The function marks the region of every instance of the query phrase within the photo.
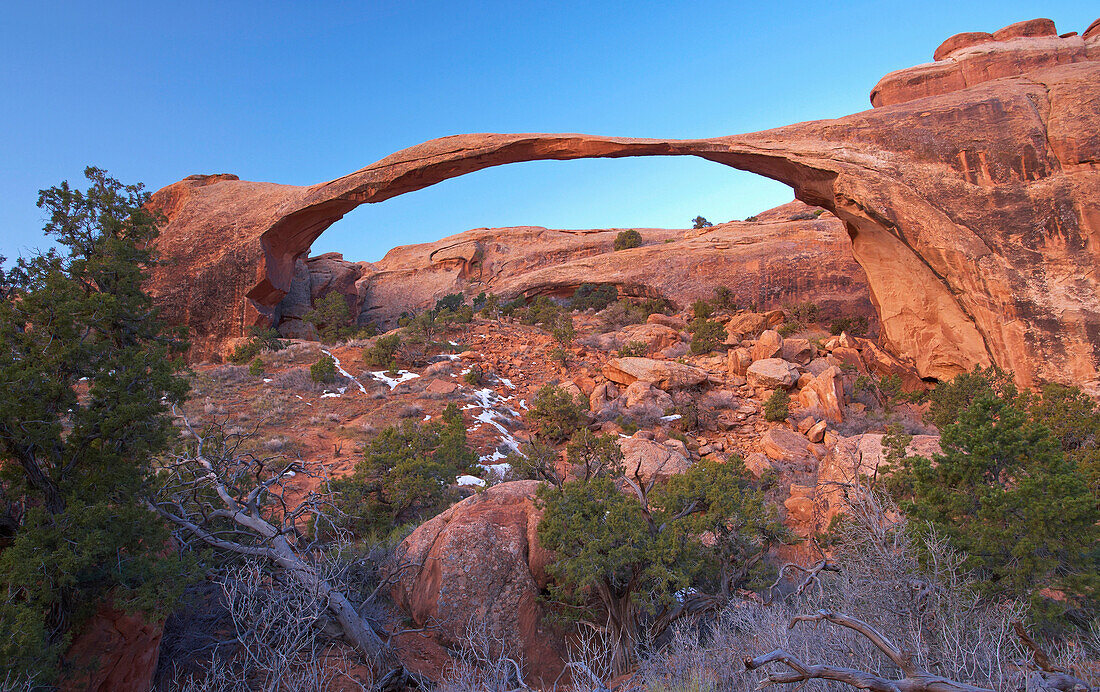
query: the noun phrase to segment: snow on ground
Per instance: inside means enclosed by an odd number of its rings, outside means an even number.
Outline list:
[[[487,477],[492,480],[502,480],[511,468],[510,464],[501,462],[508,456],[500,450],[502,446],[520,455],[519,443],[503,423],[518,417],[518,413],[505,404],[514,398],[501,395],[490,388],[483,388],[470,392],[473,402],[461,408],[464,410],[480,410],[474,417],[479,423],[467,429],[468,432],[474,432],[486,424],[496,429],[500,436],[500,441],[492,453],[480,456],[478,466],[484,469]],[[462,485],[461,478],[475,478],[471,476],[462,476],[458,482]],[[484,480],[477,485],[484,484]]]
[[[344,369],[342,367],[340,360],[327,349],[323,348],[320,350],[333,359],[336,369],[345,377],[356,384],[363,395],[367,395],[367,391],[361,382]],[[327,392],[321,397],[338,397],[345,393],[347,386],[338,389],[338,393],[331,393]]]
[[[456,482],[459,486],[486,486],[486,481],[471,475],[462,475],[457,477]]]
[[[392,390],[404,382],[420,377],[420,375],[406,370],[399,370],[396,378],[388,376],[385,370],[379,371],[371,371],[370,373],[374,378],[382,381]]]
[[[681,414],[670,414],[672,415],[661,416],[660,420],[668,422],[678,420],[682,417]]]

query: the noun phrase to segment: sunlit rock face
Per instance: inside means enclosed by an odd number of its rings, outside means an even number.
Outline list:
[[[297,264],[321,232],[361,203],[381,201],[465,173],[516,161],[601,157],[694,155],[790,184],[799,200],[829,210],[844,223],[855,261],[861,265],[880,321],[883,345],[914,364],[923,377],[945,378],[978,365],[996,363],[1014,371],[1022,385],[1044,380],[1084,383],[1096,380],[1100,356],[1100,306],[1096,278],[1100,205],[1100,37],[1095,24],[1079,36],[1058,37],[1039,19],[984,36],[957,38],[937,51],[938,62],[887,76],[872,92],[873,109],[839,119],[801,123],[762,132],[701,140],[650,140],[566,134],[470,134],[431,140],[326,183],[303,187],[241,181],[231,176],[194,176],[160,190],[152,200],[169,218],[157,245],[168,264],[151,279],[150,288],[171,319],[190,328],[195,358],[215,355],[253,324],[271,324],[291,286]],[[456,248],[452,261],[469,263],[470,248]]]

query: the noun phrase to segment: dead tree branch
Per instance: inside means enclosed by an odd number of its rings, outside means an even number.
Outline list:
[[[1032,675],[1037,678],[1035,687],[1059,690],[1063,692],[1091,692],[1092,688],[1084,681],[1072,675],[1070,671],[1063,667],[1056,666],[1048,655],[1029,635],[1020,620],[1014,620],[1011,624],[1015,632],[1024,646],[1031,651],[1034,664],[1037,669]]]
[[[825,610],[820,610],[812,615],[795,616],[788,626],[788,630],[803,622],[827,622],[850,629],[864,636],[904,673],[905,677],[899,680],[893,680],[856,669],[832,666],[806,664],[782,648],[744,661],[746,670],[755,670],[772,663],[784,663],[792,672],[771,672],[759,683],[758,689],[775,684],[800,683],[815,679],[831,680],[874,692],[988,692],[992,691],[932,674],[915,666],[911,653],[902,651],[883,634],[866,622],[846,615]]]

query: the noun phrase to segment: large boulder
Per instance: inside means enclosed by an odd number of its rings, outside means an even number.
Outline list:
[[[770,389],[783,388],[789,389],[795,385],[799,378],[799,372],[795,366],[779,358],[769,358],[753,362],[746,370],[746,376],[748,383],[754,386]]]
[[[799,391],[798,398],[802,406],[806,411],[835,424],[843,422],[843,411],[845,404],[845,397],[842,374],[839,368],[833,366],[823,371]]]
[[[163,633],[163,623],[149,621],[137,613],[124,613],[105,603],[81,628],[75,637],[66,655],[67,667],[73,671],[62,681],[61,689],[67,692],[85,691],[94,692],[146,692],[152,688],[153,677],[157,667],[160,643]]]
[[[678,450],[654,441],[635,436],[628,438],[619,438],[619,445],[624,457],[624,471],[627,477],[632,479],[637,478],[643,483],[647,483],[651,480],[664,481],[672,476],[687,471],[690,467],[690,461]]]
[[[415,566],[404,571],[391,591],[395,602],[418,626],[436,625],[436,635],[445,645],[461,645],[470,626],[483,629],[490,636],[503,641],[524,659],[530,678],[551,683],[562,670],[565,645],[560,634],[547,619],[540,592],[548,583],[546,568],[553,556],[538,543],[537,527],[542,514],[534,502],[538,481],[514,481],[495,485],[462,501],[417,528],[398,547],[399,558]]]
[[[783,338],[776,330],[765,330],[759,336],[752,349],[752,359],[755,361],[774,358],[782,356],[783,346]]]
[[[727,334],[726,345],[738,345],[743,339],[755,337],[768,327],[768,317],[764,314],[753,312],[734,315],[727,321],[725,326]]]
[[[703,369],[676,362],[637,357],[611,358],[603,367],[603,373],[610,381],[623,385],[629,385],[638,380],[646,381],[661,389],[668,390],[697,386],[707,381],[708,373]]]
[[[796,464],[811,461],[812,456],[809,450],[809,441],[803,435],[783,427],[772,427],[761,437],[761,449],[766,456],[775,461],[790,464]]]
[[[661,414],[673,404],[673,398],[667,393],[644,380],[637,380],[626,387],[620,400],[628,409],[641,406],[653,409]]]
[[[830,447],[818,470],[817,485],[817,500],[821,506],[823,523],[825,527],[833,517],[847,509],[843,488],[858,481],[861,476],[871,478],[876,477],[885,461],[884,435],[880,433],[867,433],[848,437],[839,437]],[[906,451],[907,455],[931,457],[941,452],[939,435],[914,435]]]

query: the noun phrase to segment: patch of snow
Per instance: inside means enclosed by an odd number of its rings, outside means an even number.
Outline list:
[[[507,378],[499,378],[501,383],[506,387],[510,389],[515,389],[515,385]]]
[[[338,392],[326,392],[321,395],[321,398],[339,398],[342,394]]]
[[[456,483],[461,486],[475,486],[484,487],[486,483],[484,480],[471,475],[461,475],[456,478]]]
[[[678,420],[682,418],[681,414],[670,414],[672,415],[661,416],[660,420],[667,422]]]
[[[323,348],[322,347],[321,351],[332,358],[336,368],[342,375],[356,384],[363,395],[367,395],[367,391],[361,382],[352,376],[349,372],[342,368],[341,361],[328,350]],[[336,395],[341,396],[346,388],[347,387],[340,389],[340,393]]]
[[[526,404],[524,399],[519,400],[519,405],[522,409],[526,410],[529,410]]]
[[[273,379],[271,378],[263,378],[263,382],[265,383],[269,383],[273,381]]]
[[[425,422],[426,422],[431,420],[432,416],[430,414],[425,416],[423,420]]]
[[[398,371],[397,378],[386,375],[386,371],[381,371],[370,371],[372,376],[388,385],[391,390],[405,382],[420,377],[420,375],[406,370],[402,370]]]
[[[448,341],[449,346],[450,345],[456,347],[460,345],[456,342],[452,340]]]
[[[304,400],[302,396],[297,394],[295,395],[298,399],[303,400]]]

